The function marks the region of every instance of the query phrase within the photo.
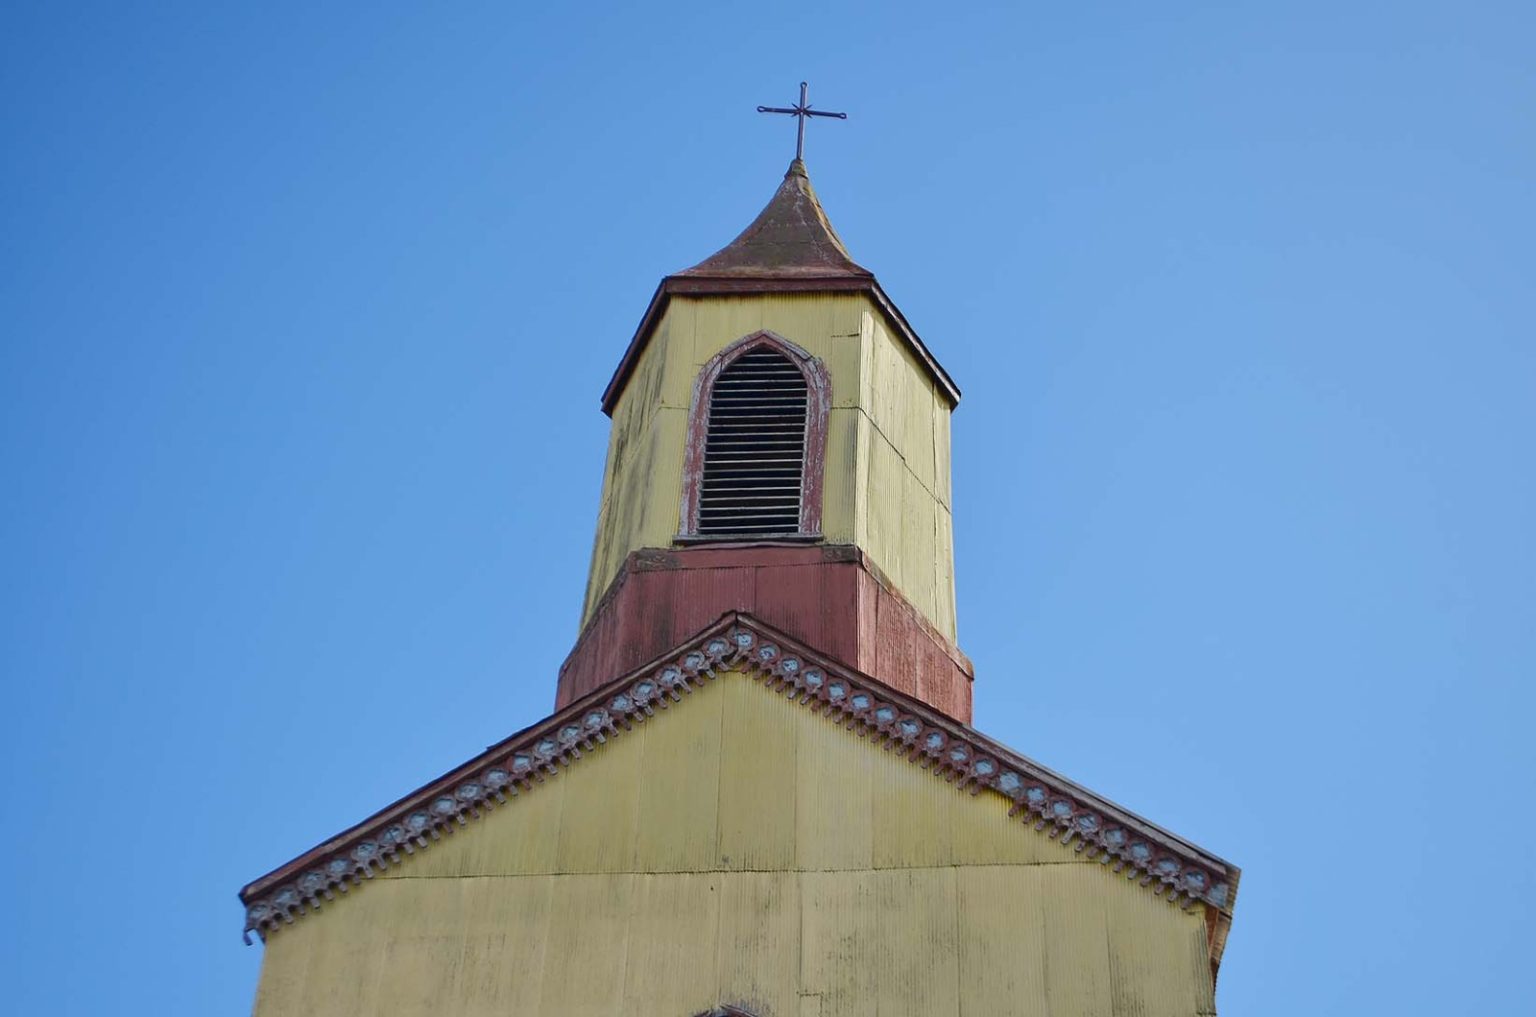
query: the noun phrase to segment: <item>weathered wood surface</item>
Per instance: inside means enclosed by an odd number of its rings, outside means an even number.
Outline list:
[[[1022,1015],[1148,1017],[1213,1013],[1204,922],[1006,816],[1007,804],[994,795],[971,796],[740,675],[727,675],[690,695],[663,719],[603,745],[590,759],[326,907],[327,913],[284,928],[268,939],[256,1017],[535,1015],[686,1017],[727,1001],[766,1017]]]
[[[745,611],[814,648],[968,724],[972,715],[972,664],[876,571],[867,554],[853,546],[703,547],[673,550],[651,549],[631,556],[562,667],[555,700],[557,709],[674,647],[730,610]]]
[[[948,640],[956,639],[949,470],[949,403],[866,294],[785,294],[672,298],[615,409],[582,624],[586,624],[629,554],[644,547],[668,547],[679,532],[689,408],[698,371],[719,351],[744,336],[769,328],[823,361],[831,383],[821,521],[827,543],[860,545],[908,601]]]

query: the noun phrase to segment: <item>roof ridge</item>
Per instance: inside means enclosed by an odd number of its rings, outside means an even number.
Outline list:
[[[808,647],[747,613],[731,610],[674,649],[613,680],[539,722],[528,727],[351,828],[248,884],[239,894],[246,907],[245,933],[262,936],[342,893],[416,853],[572,765],[612,737],[617,737],[726,671],[737,669],[816,712],[842,719],[845,727],[977,796],[984,788],[1009,799],[1009,815],[1096,860],[1187,909],[1201,903],[1230,918],[1240,869],[877,680]]]

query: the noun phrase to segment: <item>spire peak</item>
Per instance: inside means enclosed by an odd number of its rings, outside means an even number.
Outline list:
[[[677,274],[686,278],[812,279],[872,279],[872,274],[854,261],[833,228],[816,195],[802,158],[792,160],[777,191],[754,221],[728,245],[696,265]]]

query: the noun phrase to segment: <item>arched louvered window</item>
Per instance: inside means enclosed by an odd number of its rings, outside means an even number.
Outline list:
[[[761,332],[739,341],[717,355],[702,371],[695,392],[685,476],[682,540],[812,539],[819,537],[821,477],[827,406],[827,383],[820,361],[773,332]]]
[[[772,349],[756,349],[730,363],[717,378],[710,398],[697,532],[699,536],[798,534],[804,465],[808,386],[798,368],[784,355]]]

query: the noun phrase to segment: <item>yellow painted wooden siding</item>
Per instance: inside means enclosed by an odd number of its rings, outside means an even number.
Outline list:
[[[583,625],[629,553],[643,547],[669,547],[680,528],[681,485],[688,416],[697,374],[711,357],[739,338],[765,328],[784,336],[825,362],[832,386],[823,499],[823,531],[828,543],[857,543],[938,630],[953,640],[956,636],[950,506],[949,403],[867,297],[860,294],[802,294],[729,297],[673,297],[615,409],[591,568],[582,617]]]
[[[256,1017],[527,1015],[690,1017],[723,1001],[743,1005],[763,1017],[1014,1015],[1149,1017],[1213,1013],[1204,922],[1015,820],[993,792],[973,797],[744,676],[726,675],[578,762],[575,766],[267,940]]]

